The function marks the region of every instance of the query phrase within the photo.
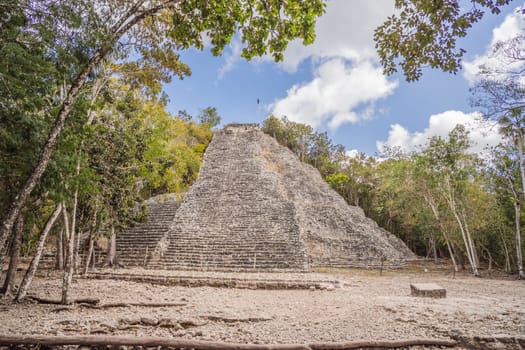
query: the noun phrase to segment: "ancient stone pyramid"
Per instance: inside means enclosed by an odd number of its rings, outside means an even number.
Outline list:
[[[228,125],[216,133],[206,152],[198,180],[187,194],[175,214],[169,230],[159,238],[147,261],[147,266],[151,268],[176,269],[199,269],[253,271],[283,270],[306,271],[315,266],[333,266],[370,267],[382,264],[393,267],[401,266],[403,261],[415,257],[402,241],[378,226],[375,222],[366,217],[359,207],[349,206],[321,177],[316,169],[299,161],[294,154],[271,137],[265,134],[255,125]]]

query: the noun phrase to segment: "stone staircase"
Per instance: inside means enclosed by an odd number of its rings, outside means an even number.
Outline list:
[[[148,221],[129,228],[117,234],[117,259],[120,264],[126,266],[143,266],[148,263],[155,248],[160,239],[167,233],[174,218],[180,204],[175,200],[171,199],[166,201],[160,200],[151,200],[146,203],[149,212]]]
[[[261,133],[251,126],[216,133],[211,145],[208,147],[198,180],[186,196],[176,216],[168,235],[159,243],[149,268],[254,271],[282,270],[303,271],[308,269],[306,251],[297,226],[294,220],[295,210],[293,203],[284,198],[278,188],[278,183],[258,157],[261,151],[259,140]]]

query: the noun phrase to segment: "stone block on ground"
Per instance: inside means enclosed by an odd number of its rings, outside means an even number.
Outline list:
[[[410,283],[411,293],[412,296],[422,297],[439,298],[446,298],[446,289],[434,283],[415,283],[411,284]]]

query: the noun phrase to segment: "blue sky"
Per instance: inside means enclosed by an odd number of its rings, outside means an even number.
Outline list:
[[[181,81],[175,80],[165,87],[170,99],[168,109],[174,113],[183,109],[194,115],[207,106],[216,107],[224,124],[233,122],[260,123],[272,112],[277,116],[285,115],[292,120],[312,125],[316,130],[327,131],[333,142],[344,145],[347,150],[357,150],[374,156],[384,145],[398,146],[410,151],[424,142],[432,135],[445,136],[458,122],[468,124],[476,150],[480,150],[487,144],[495,144],[500,140],[494,128],[478,120],[479,115],[469,106],[469,87],[474,82],[477,66],[486,61],[492,44],[498,40],[504,40],[525,31],[525,17],[516,13],[516,8],[525,4],[516,0],[499,15],[488,15],[470,30],[468,37],[458,43],[468,51],[464,59],[465,69],[454,75],[427,68],[419,82],[407,83],[401,74],[388,77],[383,76],[377,60],[372,37],[373,29],[393,12],[393,0],[328,0],[326,14],[318,20],[316,43],[304,48],[298,41],[290,44],[283,63],[274,63],[269,56],[247,62],[239,56],[241,45],[236,37],[221,57],[213,57],[208,51],[188,50],[181,53],[181,59],[191,67],[192,75]]]

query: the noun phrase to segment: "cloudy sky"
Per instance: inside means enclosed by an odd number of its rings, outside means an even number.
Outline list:
[[[298,42],[292,42],[286,52],[284,62],[277,64],[265,57],[248,62],[240,58],[241,43],[235,38],[222,57],[213,57],[208,51],[187,50],[181,54],[183,60],[192,67],[193,75],[181,81],[176,80],[165,88],[170,98],[169,110],[174,113],[183,109],[194,115],[207,106],[216,107],[225,124],[234,122],[247,123],[260,123],[270,114],[287,117],[294,121],[308,124],[320,131],[327,131],[334,142],[343,145],[349,150],[358,150],[374,156],[384,145],[397,146],[410,151],[423,144],[433,135],[445,136],[457,123],[465,124],[471,131],[475,152],[499,141],[495,126],[479,121],[480,114],[469,106],[470,88],[475,81],[479,64],[490,64],[489,52],[495,43],[525,32],[525,16],[516,11],[525,4],[516,0],[499,15],[489,15],[471,29],[467,38],[460,41],[460,45],[467,50],[463,70],[455,75],[427,69],[419,82],[407,83],[401,74],[388,77],[383,75],[374,48],[373,31],[393,10],[393,0],[370,1],[366,0],[328,0],[327,12],[317,23],[317,38],[315,44],[305,47]]]

